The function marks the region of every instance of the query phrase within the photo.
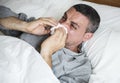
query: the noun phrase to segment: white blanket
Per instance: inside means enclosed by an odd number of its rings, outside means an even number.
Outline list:
[[[59,83],[59,82],[48,65],[46,64],[38,52],[31,46],[25,42],[16,38],[5,36],[0,36],[0,83]]]

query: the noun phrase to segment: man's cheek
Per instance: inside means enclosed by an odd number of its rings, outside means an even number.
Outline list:
[[[69,34],[67,34],[66,41],[68,41],[69,42],[71,38]]]

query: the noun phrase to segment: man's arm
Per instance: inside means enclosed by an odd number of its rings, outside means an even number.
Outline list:
[[[65,46],[66,36],[67,36],[66,31],[62,28],[57,28],[59,29],[55,30],[55,33],[44,41],[41,46],[41,52],[40,50],[41,55],[43,58],[51,68],[52,66],[52,54],[58,50],[64,47]]]
[[[26,32],[26,29],[25,29],[27,26],[27,22],[20,20],[15,17],[6,17],[4,18],[0,18],[0,24],[6,28],[8,29],[21,31]]]
[[[0,18],[0,25],[1,25],[8,29],[21,31],[29,33],[38,35],[42,35],[46,34],[50,32],[50,30],[45,28],[45,27],[49,25],[50,26],[56,26],[57,25],[57,21],[55,19],[51,18],[40,18],[31,22],[27,22],[17,19],[19,18],[13,17],[7,17],[5,18]]]

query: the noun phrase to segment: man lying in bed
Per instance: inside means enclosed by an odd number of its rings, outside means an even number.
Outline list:
[[[63,17],[61,18],[59,22],[65,27],[67,28],[67,39],[66,36],[66,32],[61,28],[56,29],[55,34],[54,34],[46,39],[42,44],[41,46],[41,50],[40,52],[45,61],[47,62],[50,67],[52,67],[54,73],[60,81],[62,83],[86,83],[90,80],[89,79],[91,72],[91,66],[90,62],[86,56],[85,52],[81,49],[82,45],[82,43],[90,39],[95,31],[96,31],[99,25],[100,19],[100,18],[97,12],[91,7],[87,5],[83,4],[77,4],[72,7],[65,12]],[[22,30],[23,29],[19,27],[21,26],[22,28],[24,24],[28,24],[30,28],[31,27],[34,28],[32,24],[33,23],[34,25],[34,22],[37,23],[36,21],[28,22],[23,22],[28,20],[26,17],[26,15],[23,20],[25,21],[18,20],[21,22],[17,22],[14,24],[13,20],[9,19],[11,18],[15,20],[21,19],[19,13],[18,15],[14,13],[15,14],[10,16],[12,16],[18,17],[16,18],[12,18],[14,17],[0,19],[0,24],[2,25],[2,29],[3,31],[3,26],[5,26],[7,31],[7,28],[13,27],[15,27],[11,29],[18,30],[30,33],[30,32],[26,31]],[[65,41],[65,43],[63,42],[62,44],[64,47],[64,43],[66,47],[59,50],[56,49],[59,47],[59,43],[61,43],[61,41]],[[29,34],[29,38],[33,39],[35,42],[34,37],[36,37],[30,34]],[[32,34],[42,35],[37,33],[38,32],[31,31]],[[13,13],[12,11],[4,7],[5,9],[3,10],[7,10],[7,12],[11,12]],[[37,25],[36,30],[39,28],[39,31],[41,27],[43,28],[44,26],[39,27]],[[56,23],[52,25],[54,26],[58,23],[56,21]],[[21,37],[23,37],[24,36],[19,36],[20,32],[17,36]],[[53,42],[49,42],[50,40],[54,40]],[[4,13],[7,13],[6,12],[1,11]],[[38,24],[40,25],[40,21]],[[10,32],[9,36],[11,34]],[[26,35],[24,35],[25,38]],[[27,28],[26,26],[25,28]],[[27,33],[23,33],[25,34]],[[37,43],[39,43],[38,41]],[[5,31],[5,28],[4,29]],[[31,38],[32,37],[34,38]]]

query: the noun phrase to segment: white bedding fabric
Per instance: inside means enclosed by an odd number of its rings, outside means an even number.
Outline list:
[[[90,82],[88,83],[120,83],[120,63],[119,65],[120,61],[120,28],[116,28],[112,29],[107,29],[104,33],[103,31],[103,35],[101,35],[94,43],[93,41],[93,45],[89,45],[91,46],[90,50],[88,47],[88,53],[89,57],[91,60],[93,68],[93,74],[91,75]],[[98,44],[100,45],[96,45],[96,43]]]
[[[104,5],[100,5],[92,3],[85,2],[83,2],[92,6],[97,10],[100,15],[101,19],[101,23],[99,28],[96,33],[95,33],[93,38],[89,41],[85,43],[85,47],[84,47],[86,51],[87,55],[91,61],[93,69],[93,72],[90,78],[90,79],[89,83],[120,83],[120,65],[120,51],[119,53],[120,47],[120,8],[109,6]]]
[[[38,52],[31,46],[25,42],[16,38],[14,38],[7,36],[0,36],[0,83],[59,83],[59,82],[55,76],[54,76],[52,71],[49,67],[44,61]]]
[[[17,13],[22,12],[28,15],[28,17],[32,17],[30,16],[34,17],[33,16],[37,18],[42,17],[49,17],[47,16],[51,17],[49,16],[56,18],[56,19],[60,19],[64,12],[65,11],[74,4],[78,3],[80,0],[62,0],[64,1],[58,0],[0,0],[0,5],[2,5],[6,6],[10,8]]]
[[[62,16],[63,12],[69,8],[72,4],[79,3],[84,3],[92,6],[97,10],[100,15],[101,19],[101,23],[99,28],[92,39],[90,41],[86,42],[84,47],[88,56],[91,61],[91,63],[93,68],[93,72],[91,76],[90,81],[89,83],[120,83],[120,61],[120,51],[119,53],[120,47],[120,8],[109,6],[96,4],[79,0],[62,0],[64,1],[58,0],[18,0],[1,0],[0,4],[4,5],[14,10],[12,11],[18,12],[22,12],[26,13],[29,17],[32,16],[38,17],[47,16],[52,16],[58,19]],[[45,72],[51,73],[50,72],[52,71],[47,71],[45,66]],[[12,46],[11,49],[13,49]],[[42,63],[44,64],[43,61]],[[38,80],[37,77],[36,79]],[[1,49],[1,45],[0,47]],[[44,83],[46,83],[45,81]]]

